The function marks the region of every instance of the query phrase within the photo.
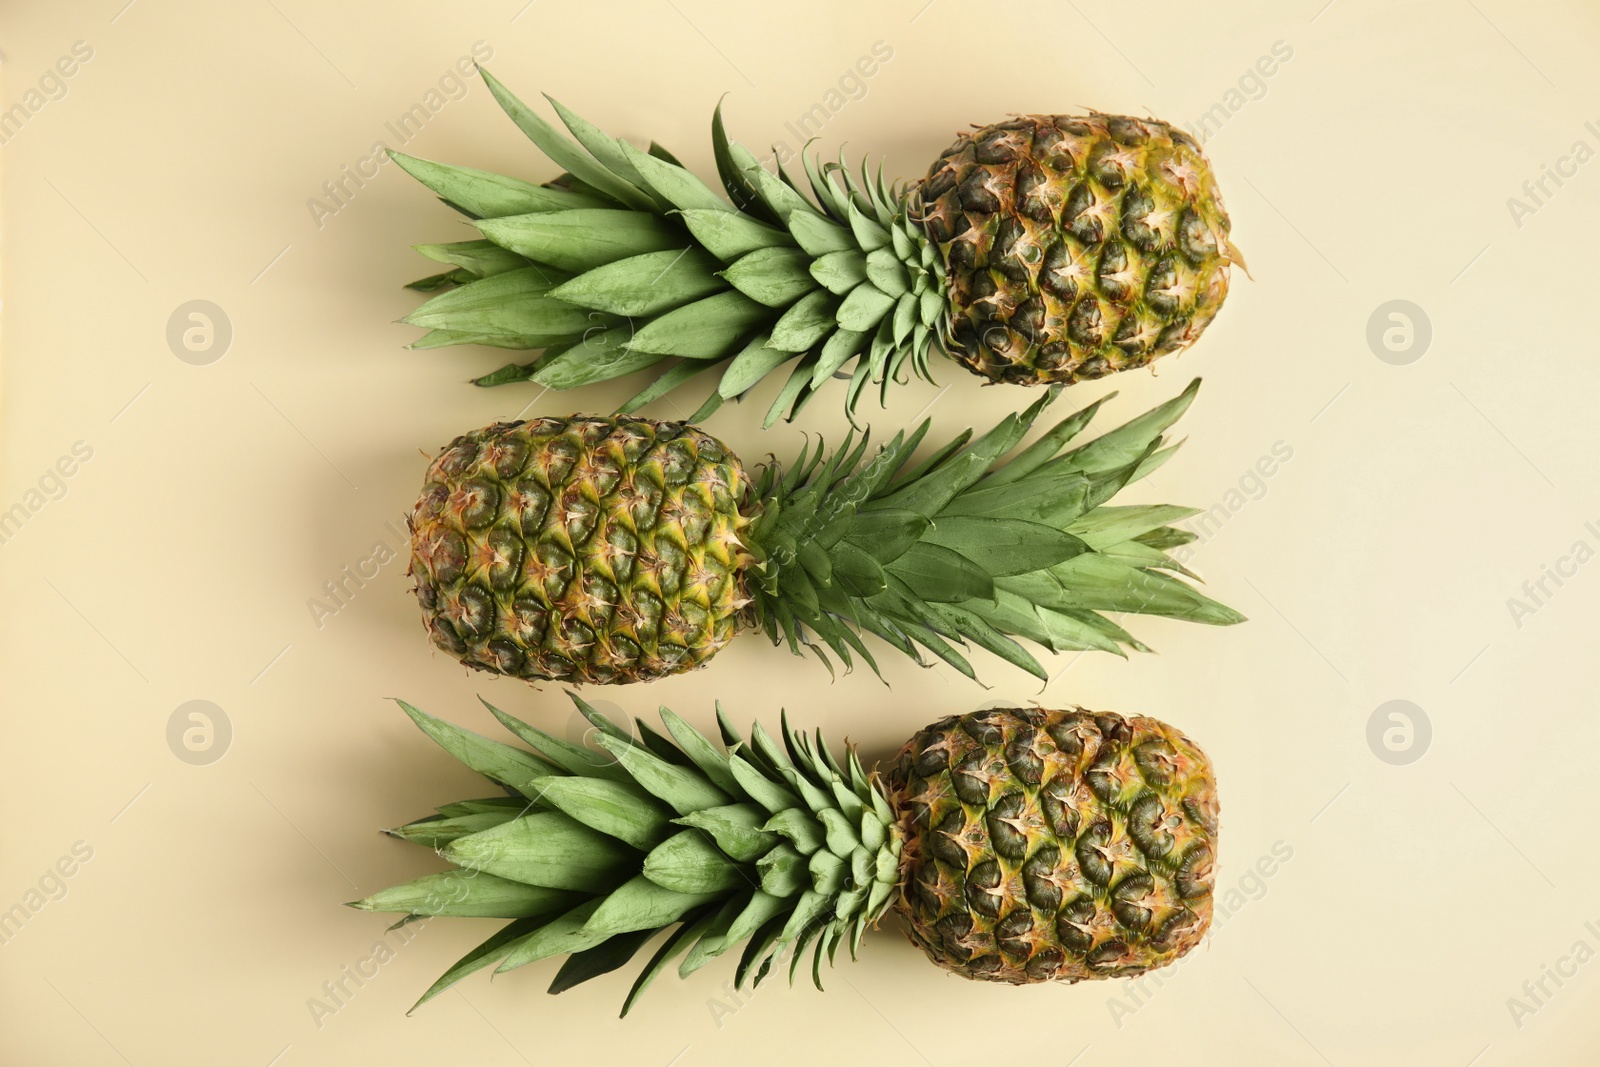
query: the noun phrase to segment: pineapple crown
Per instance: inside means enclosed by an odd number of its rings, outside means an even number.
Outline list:
[[[619,409],[631,413],[713,368],[718,381],[690,421],[698,421],[790,363],[789,377],[766,415],[766,425],[797,415],[824,383],[849,366],[848,412],[870,384],[886,391],[909,370],[926,379],[930,349],[947,350],[951,322],[944,264],[897,184],[802,154],[810,198],[782,167],[775,176],[724,131],[719,103],[712,122],[713,151],[725,197],[712,190],[655,142],[645,151],[604,133],[552,99],[551,104],[572,135],[569,139],[483,70],[479,72],[510,119],[565,173],[543,185],[390,152],[401,167],[472,221],[484,239],[417,246],[417,251],[451,269],[411,283],[413,290],[439,293],[402,320],[429,330],[412,348],[430,349],[459,343],[544,351],[533,362],[509,364],[475,380],[482,387],[530,380],[554,389],[572,388],[652,369],[653,381]]]
[[[498,720],[533,752],[481,736],[398,702],[416,724],[456,759],[501,786],[506,795],[443,805],[437,813],[387,832],[434,849],[454,868],[378,892],[350,906],[369,911],[402,913],[401,924],[432,916],[496,917],[511,921],[447,970],[417,1001],[419,1007],[463,977],[497,962],[502,972],[557,955],[567,956],[549,988],[552,994],[623,967],[654,937],[671,930],[635,980],[622,1006],[624,1016],[651,982],[676,961],[682,977],[741,946],[736,984],[760,983],[789,951],[791,983],[809,946],[813,981],[821,988],[821,962],[845,943],[853,958],[865,931],[894,902],[903,836],[884,791],[849,748],[840,762],[817,731],[814,740],[782,723],[782,746],[756,723],[746,743],[717,706],[721,748],[663,706],[664,734],[637,719],[631,734],[570,693],[605,754],[559,739],[484,703]]]
[[[775,644],[785,640],[796,654],[807,646],[831,667],[829,649],[849,668],[855,655],[879,671],[858,631],[871,632],[921,662],[921,648],[972,678],[975,671],[961,651],[969,641],[1046,681],[1046,671],[1017,637],[1052,650],[1150,650],[1104,613],[1151,614],[1211,624],[1236,624],[1244,616],[1202,594],[1181,579],[1195,577],[1166,552],[1195,538],[1172,524],[1199,510],[1165,504],[1112,506],[1116,493],[1162,466],[1178,448],[1161,436],[1187,409],[1200,386],[1197,378],[1181,395],[1084,444],[1069,448],[1108,396],[1067,417],[1033,443],[1006,460],[1059,390],[1055,389],[974,441],[969,430],[914,467],[910,460],[930,426],[926,420],[909,434],[898,434],[863,465],[868,437],[851,434],[831,456],[804,451],[787,471],[774,463],[765,467],[754,484],[762,509],[743,537],[756,562],[750,567],[753,616]]]

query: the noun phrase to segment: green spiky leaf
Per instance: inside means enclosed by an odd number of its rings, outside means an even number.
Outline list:
[[[1006,462],[1052,398],[1050,394],[981,436],[959,435],[919,464],[909,459],[928,426],[892,441],[863,465],[863,444],[847,442],[827,459],[821,451],[783,471],[771,467],[759,482],[764,516],[749,532],[755,551],[757,621],[775,643],[787,643],[793,651],[833,652],[847,667],[864,648],[855,632],[873,633],[909,656],[924,650],[967,675],[976,673],[960,650],[968,641],[1041,678],[1046,672],[1019,641],[1032,641],[1051,649],[1145,650],[1136,638],[1098,612],[1154,614],[1223,626],[1243,618],[1182,582],[1183,570],[1159,549],[1139,541],[1196,512],[1171,505],[1112,506],[1108,500],[1153,469],[1152,456],[1171,454],[1159,438],[1195,395],[1193,385],[1181,395],[1084,446],[1076,443],[1098,404],[1072,415]]]
[[[353,906],[408,916],[499,916],[515,920],[460,961],[423,996],[424,1002],[467,973],[497,962],[503,972],[554,956],[569,955],[550,987],[555,993],[624,966],[652,937],[671,930],[627,996],[624,1011],[668,964],[689,951],[680,972],[689,975],[715,957],[753,939],[763,952],[811,943],[816,915],[842,913],[875,920],[889,905],[898,879],[901,833],[888,800],[852,753],[841,759],[784,729],[784,747],[756,724],[745,758],[720,748],[681,718],[663,708],[668,737],[637,722],[630,734],[574,697],[617,762],[597,758],[498,710],[494,713],[519,737],[560,761],[565,772],[540,777],[541,803],[558,809],[524,813],[516,797],[461,801],[441,807],[441,820],[491,816],[507,821],[447,843],[439,853],[457,868],[378,892]],[[466,734],[432,719],[428,726],[463,761],[516,763]],[[723,722],[724,744],[741,744]],[[666,798],[682,812],[668,822]]]
[[[714,275],[721,263],[702,250],[686,246],[682,249],[652,252],[611,262],[583,273],[550,291],[550,297],[583,307],[622,316],[650,316],[659,314],[721,290],[725,285]]]
[[[528,884],[558,889],[584,890],[607,884],[624,877],[638,857],[635,851],[613,837],[590,828],[560,812],[536,812],[473,835],[456,839],[440,850],[442,855],[456,865]]]

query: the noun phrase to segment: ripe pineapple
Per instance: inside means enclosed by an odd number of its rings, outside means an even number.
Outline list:
[[[739,536],[750,523],[738,510],[748,487],[743,470],[721,442],[694,427],[645,419],[572,418],[498,424],[458,438],[433,462],[411,520],[415,585],[434,644],[473,666],[522,677],[594,682],[647,680],[699,666],[732,638],[738,609],[747,603],[740,574],[748,557]]]
[[[1073,710],[1003,709],[949,717],[922,730],[908,742],[888,775],[888,792],[904,826],[905,890],[896,903],[913,937],[934,962],[972,978],[1022,983],[1055,978],[1080,979],[1137,974],[1180,957],[1198,942],[1210,920],[1218,800],[1209,764],[1198,746],[1155,719]]]
[[[848,669],[857,655],[878,670],[860,632],[872,633],[919,660],[919,646],[972,677],[962,649],[968,640],[1045,680],[1045,670],[1016,637],[1056,650],[1148,650],[1106,612],[1153,614],[1213,624],[1237,623],[1243,616],[1195,591],[1166,550],[1193,538],[1170,524],[1197,512],[1168,505],[1113,506],[1114,495],[1173,455],[1161,436],[1193,400],[1197,380],[1182,395],[1087,443],[1067,448],[1095,415],[1099,401],[1072,415],[1006,462],[1055,391],[974,441],[964,433],[914,469],[909,462],[930,424],[896,436],[863,465],[868,440],[850,435],[833,454],[803,452],[788,471],[773,463],[749,473],[723,444],[692,425],[626,417],[580,417],[497,424],[457,438],[433,462],[412,517],[411,573],[433,643],[471,667],[533,680],[602,683],[648,680],[702,666],[742,627],[757,628],[796,651],[832,649]]]
[[[992,382],[1069,383],[1148,363],[1195,341],[1221,308],[1237,253],[1228,239],[1230,223],[1209,164],[1192,137],[1159,120],[1102,115],[1027,116],[962,134],[920,181],[904,187],[805,158],[809,200],[799,182],[767,172],[747,149],[728,140],[718,108],[711,133],[725,200],[654,143],[647,152],[608,136],[552,100],[575,144],[482,72],[509,117],[566,173],[544,185],[394,154],[402,167],[474,222],[483,239],[417,248],[451,269],[411,284],[419,291],[443,290],[404,320],[429,330],[414,349],[465,343],[543,351],[532,363],[512,364],[476,380],[481,386],[531,380],[559,390],[653,369],[653,382],[621,408],[629,413],[715,367],[716,383],[691,422],[792,364],[766,421],[794,417],[829,377],[847,374],[849,412],[869,384],[885,392],[908,369],[928,378],[930,350],[944,351]]]
[[[502,786],[506,796],[458,802],[389,833],[437,850],[454,868],[381,891],[351,906],[414,918],[442,915],[504,918],[512,921],[450,968],[417,1002],[424,1003],[469,973],[497,963],[500,972],[560,954],[568,956],[549,987],[553,994],[623,966],[658,934],[671,930],[637,978],[621,1009],[625,1016],[645,988],[674,961],[684,977],[719,955],[741,948],[735,983],[761,982],[788,951],[791,982],[809,946],[813,980],[821,990],[821,962],[845,943],[853,959],[865,931],[893,906],[932,962],[968,978],[1017,983],[1133,976],[1171,962],[1200,943],[1211,917],[1218,810],[1212,767],[1195,743],[1156,719],[1075,710],[999,709],[945,718],[913,736],[885,778],[865,772],[853,749],[837,760],[818,732],[814,740],[783,725],[781,746],[757,724],[744,742],[718,707],[722,749],[664,707],[665,735],[638,721],[632,735],[574,697],[607,755],[564,742],[491,707],[492,714],[535,752],[483,738],[401,703],[420,728],[458,759]]]
[[[1238,256],[1226,240],[1230,224],[1209,165],[1190,136],[1159,120],[1093,115],[1084,117],[1028,116],[963,135],[941,157],[917,192],[926,229],[942,252],[953,315],[953,356],[989,379],[1027,385],[1088,379],[1141,365],[1193,343],[1220,309],[1228,289],[1230,264]]]

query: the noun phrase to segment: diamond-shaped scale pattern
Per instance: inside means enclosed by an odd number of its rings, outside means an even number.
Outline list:
[[[1184,736],[1158,720],[1079,710],[996,709],[942,719],[919,732],[902,750],[888,778],[905,836],[903,894],[897,905],[914,939],[935,962],[970,978],[1016,983],[1128,976],[1168,963],[1198,944],[1211,918],[1218,808],[1212,768],[1204,754]]]
[[[740,504],[749,485],[737,458],[719,441],[690,425],[633,418],[572,417],[497,424],[455,439],[432,463],[413,515],[411,573],[433,643],[470,667],[531,679],[602,683],[651,679],[699,667],[733,637],[743,596]]]
[[[917,191],[925,227],[945,258],[952,313],[952,354],[974,371],[996,381],[1030,384],[1078,381],[1138,366],[1194,342],[1216,314],[1226,297],[1235,252],[1228,240],[1229,220],[1209,164],[1191,136],[1158,120],[1092,115],[1083,117],[1027,116],[962,135],[935,163]]]

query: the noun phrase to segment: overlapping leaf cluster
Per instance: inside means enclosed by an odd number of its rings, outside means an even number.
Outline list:
[[[389,833],[437,849],[455,868],[382,891],[352,906],[406,915],[401,923],[428,916],[499,917],[512,921],[452,966],[419,1000],[419,1006],[466,975],[495,963],[502,972],[553,956],[567,955],[550,988],[553,994],[626,965],[656,935],[670,931],[631,987],[622,1012],[674,961],[684,977],[723,953],[742,948],[736,974],[738,986],[762,981],[787,950],[792,981],[807,946],[817,988],[823,956],[832,962],[841,943],[854,955],[864,932],[894,901],[902,839],[887,800],[850,749],[841,764],[818,731],[814,739],[783,725],[781,746],[757,723],[746,743],[717,708],[723,747],[717,747],[671,710],[661,708],[666,735],[637,720],[632,735],[573,696],[608,756],[547,734],[491,706],[490,711],[533,752],[465,731],[402,702],[401,706],[419,727],[458,760],[502,786],[508,795],[454,803]]]
[[[794,364],[765,421],[794,417],[826,381],[850,366],[849,410],[870,383],[885,389],[910,369],[925,377],[929,350],[944,343],[949,319],[943,263],[919,223],[909,220],[901,189],[864,171],[856,178],[841,164],[804,160],[810,199],[786,172],[771,173],[744,147],[727,139],[718,107],[711,132],[724,198],[653,143],[647,152],[605,134],[552,99],[571,140],[482,72],[496,99],[521,130],[566,173],[546,185],[394,154],[401,167],[475,222],[483,240],[417,246],[420,252],[452,269],[411,284],[422,291],[445,289],[405,319],[430,331],[411,347],[430,348],[466,343],[544,351],[533,363],[512,364],[477,380],[481,386],[528,380],[563,390],[654,368],[654,381],[621,407],[631,412],[712,369],[718,382],[690,421],[697,421],[790,363]]]
[[[914,658],[925,649],[970,677],[974,672],[961,650],[970,641],[1045,680],[1044,667],[1015,639],[1022,638],[1054,650],[1149,650],[1105,613],[1152,614],[1211,624],[1239,623],[1243,616],[1195,590],[1178,576],[1195,577],[1166,552],[1195,538],[1172,524],[1198,511],[1166,504],[1118,506],[1109,503],[1119,491],[1160,467],[1177,449],[1161,436],[1186,410],[1200,385],[1197,378],[1182,395],[1087,443],[1066,449],[1087,426],[1103,401],[1086,406],[1005,462],[1054,395],[1053,391],[974,441],[969,430],[920,464],[909,464],[930,423],[896,436],[863,465],[868,440],[851,435],[831,456],[803,454],[788,470],[769,465],[756,484],[765,509],[745,535],[759,559],[753,574],[754,612],[774,643],[784,640],[797,652],[807,645],[827,663],[826,645],[849,667],[855,654],[878,669],[857,631],[872,632]]]

